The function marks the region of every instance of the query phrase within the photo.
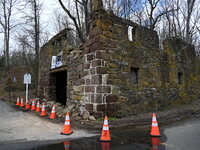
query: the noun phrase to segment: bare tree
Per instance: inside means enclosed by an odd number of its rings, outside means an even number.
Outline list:
[[[33,49],[35,56],[33,67],[34,69],[34,76],[36,81],[35,83],[37,88],[38,77],[39,59],[39,54],[41,38],[40,40],[41,31],[40,20],[41,15],[42,5],[40,2],[40,0],[28,0],[24,3],[23,4],[22,9],[20,9],[23,15],[24,24],[23,28],[24,36],[27,36],[28,41],[24,42],[30,49]]]
[[[156,26],[157,22],[158,23],[162,16],[171,12],[175,10],[173,9],[168,9],[162,10],[164,9],[160,10],[159,6],[164,2],[161,0],[146,0],[145,5],[147,16],[146,25],[152,30],[154,30]]]
[[[87,36],[89,32],[89,28],[90,24],[89,22],[91,15],[91,4],[90,0],[74,0],[75,12],[70,11],[71,8],[67,8],[63,3],[62,0],[58,0],[61,6],[65,12],[66,12],[69,17],[73,22],[77,32],[79,38],[81,42],[85,42],[86,36]]]
[[[64,14],[58,11],[54,11],[54,18],[53,22],[56,34],[57,33],[58,33],[63,30],[66,29],[67,29],[67,41],[69,45],[74,46],[76,46],[81,43],[80,42],[79,38],[76,35],[76,31],[73,27],[73,23],[70,22],[70,18]]]
[[[1,0],[0,3],[0,25],[1,25],[3,29],[4,39],[4,55],[5,65],[6,69],[9,69],[10,62],[9,61],[9,55],[10,51],[9,47],[10,39],[10,33],[11,29],[15,27],[16,25],[11,22],[12,21],[13,9],[16,4],[17,4],[17,0]]]

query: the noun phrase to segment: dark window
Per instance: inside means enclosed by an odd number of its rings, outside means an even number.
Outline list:
[[[183,73],[178,72],[178,83],[181,84],[183,83]]]
[[[137,84],[138,84],[139,75],[138,77],[139,68],[131,68],[131,75],[132,83]]]

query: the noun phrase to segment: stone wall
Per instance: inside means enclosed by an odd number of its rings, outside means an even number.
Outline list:
[[[82,95],[82,86],[83,82],[82,77],[84,73],[83,72],[83,46],[81,45],[77,48],[72,48],[69,44],[68,46],[67,37],[67,30],[64,30],[52,38],[49,42],[42,47],[40,54],[40,58],[39,77],[39,93],[38,93],[41,97],[46,98],[50,100],[56,101],[56,83],[55,74],[58,72],[66,71],[67,72],[66,95],[67,97],[66,102],[70,104],[72,99],[76,100],[74,99],[80,100]],[[59,54],[61,52],[63,53],[62,58],[62,66],[52,69],[51,68],[51,62],[52,56],[55,56]]]
[[[164,50],[159,50],[159,41],[157,33],[146,28],[138,25],[130,21],[115,16],[112,12],[108,12],[101,9],[95,10],[92,16],[90,33],[85,43],[76,48],[70,47],[67,43],[67,32],[63,31],[51,39],[42,49],[40,55],[40,94],[51,100],[55,98],[55,88],[53,73],[65,70],[67,71],[67,106],[74,102],[79,102],[84,104],[86,109],[92,114],[97,117],[101,117],[106,114],[110,116],[120,117],[132,115],[144,112],[166,109],[170,107],[188,103],[200,97],[200,90],[199,85],[200,81],[199,60],[196,58],[194,48],[192,45],[186,43],[179,39],[172,38],[164,41]],[[55,55],[62,51],[63,53],[63,66],[55,69],[50,69],[52,55]],[[128,28],[132,26],[132,41],[128,40]]]
[[[164,50],[162,54],[161,68],[162,78],[162,92],[163,100],[161,104],[164,108],[165,105],[179,105],[185,103],[190,103],[192,99],[193,100],[198,99],[200,98],[199,92],[200,92],[199,84],[200,79],[199,68],[198,70],[199,63],[196,56],[194,46],[182,41],[182,40],[174,38],[172,38],[164,41],[163,46],[164,44]]]

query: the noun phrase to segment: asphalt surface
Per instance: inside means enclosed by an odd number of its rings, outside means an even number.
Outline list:
[[[106,145],[103,145],[99,140],[99,135],[95,136],[93,133],[89,133],[86,131],[75,129],[73,134],[67,137],[59,134],[63,129],[63,125],[50,122],[41,118],[30,113],[24,112],[20,110],[16,107],[8,104],[4,102],[0,101],[0,150],[13,150],[17,149],[36,150],[34,149],[41,150],[60,150],[64,149],[65,144],[68,143],[69,150],[75,150],[79,149],[84,150],[130,150],[132,149],[137,150],[147,150],[151,149],[160,150],[200,150],[200,117],[193,118],[175,123],[165,126],[160,126],[161,133],[161,137],[155,139],[149,136],[150,128],[143,128],[123,130],[116,130],[114,131],[110,130],[112,141]],[[155,146],[155,142],[158,142]]]
[[[60,135],[60,132],[64,131],[63,130],[64,124],[58,123],[53,123],[47,119],[45,119],[31,113],[28,113],[18,108],[17,106],[11,105],[5,102],[1,101],[0,102],[0,145],[8,143],[27,142],[25,143],[32,141],[43,141],[71,139],[81,138],[94,136],[97,134],[87,132],[87,131],[82,130],[78,129],[73,129],[72,125],[71,127],[74,132],[72,135],[68,136],[64,135]]]
[[[165,147],[166,150],[199,150],[200,148],[200,119],[198,118],[194,118],[196,119],[192,119],[174,124],[171,125],[167,127],[165,127],[164,131],[164,135],[166,138],[164,143],[162,143]]]

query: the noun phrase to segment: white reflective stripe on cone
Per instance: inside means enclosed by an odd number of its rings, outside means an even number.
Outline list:
[[[107,127],[103,126],[103,130],[109,130],[109,127]]]
[[[68,115],[67,115],[65,120],[70,120]]]
[[[158,124],[156,123],[152,123],[152,126],[158,126]]]
[[[152,120],[153,121],[157,121],[155,115]]]
[[[65,121],[65,125],[70,125],[70,122],[69,121]]]
[[[108,125],[108,120],[104,120],[104,125]]]
[[[52,109],[52,113],[55,113],[54,109],[53,111]]]

